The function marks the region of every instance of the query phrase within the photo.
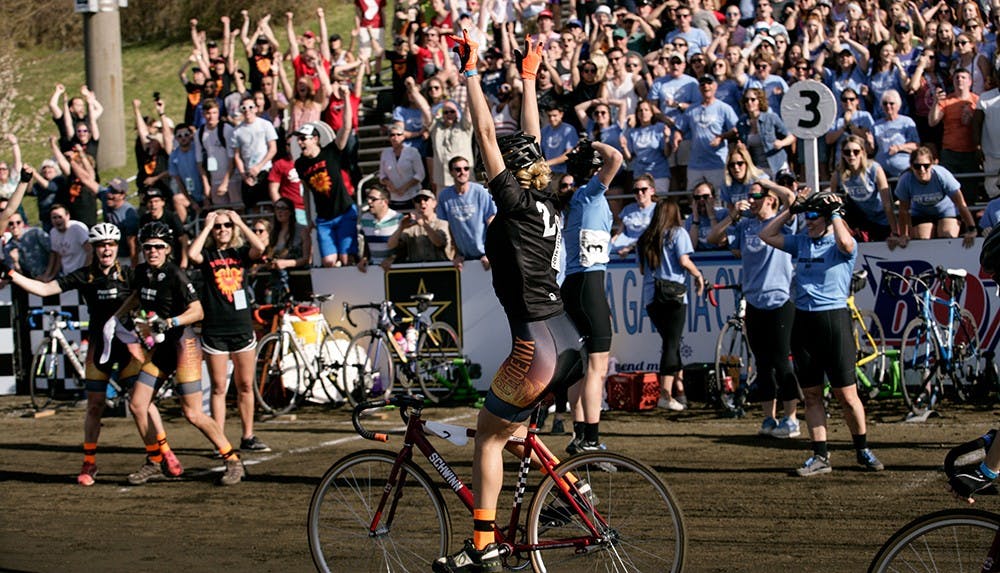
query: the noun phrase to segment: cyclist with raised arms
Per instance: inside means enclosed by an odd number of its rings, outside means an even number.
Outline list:
[[[464,29],[462,36],[455,39],[463,73],[467,76],[469,109],[488,180],[488,188],[497,206],[497,214],[487,230],[486,254],[491,263],[494,290],[508,318],[512,339],[512,351],[497,371],[478,417],[473,464],[474,511],[473,536],[457,554],[439,558],[433,565],[434,572],[501,572],[502,564],[494,533],[497,501],[503,483],[503,451],[510,436],[527,434],[523,424],[537,402],[556,387],[577,381],[582,373],[579,335],[563,308],[556,277],[560,256],[560,236],[557,199],[548,189],[552,174],[539,149],[540,133],[535,78],[541,59],[541,45],[535,47],[529,38],[521,67],[524,86],[521,125],[525,132],[498,138],[477,68],[478,46]]]
[[[832,472],[827,445],[827,419],[823,399],[823,381],[826,376],[841,407],[852,438],[858,464],[868,471],[880,471],[885,468],[867,445],[865,410],[857,392],[855,369],[856,352],[852,335],[851,317],[846,305],[853,270],[857,257],[857,244],[841,215],[842,203],[838,195],[823,191],[789,206],[791,195],[783,197],[787,206],[762,229],[759,236],[768,245],[791,254],[795,270],[794,290],[795,314],[792,330],[792,353],[805,399],[806,419],[812,442],[813,455],[795,472],[804,477]],[[783,228],[797,212],[805,212],[806,234],[785,235]]]
[[[115,315],[121,323],[134,309],[146,313],[146,323],[141,334],[144,338],[158,332],[164,336],[151,351],[142,367],[133,390],[130,406],[138,430],[146,445],[148,459],[138,471],[128,476],[129,483],[139,485],[163,475],[161,469],[150,457],[157,444],[149,439],[147,417],[138,415],[148,409],[157,386],[173,373],[176,381],[175,391],[181,400],[183,416],[214,444],[225,461],[225,471],[219,481],[220,485],[232,485],[241,482],[245,471],[239,457],[216,422],[202,411],[201,371],[202,353],[200,342],[191,326],[205,317],[202,306],[194,287],[185,273],[174,263],[169,260],[172,231],[165,223],[154,221],[143,226],[138,236],[146,261],[136,267],[133,291]],[[155,317],[149,319],[149,313],[155,313]]]
[[[121,232],[114,224],[100,222],[89,230],[89,241],[94,249],[94,259],[92,263],[54,281],[42,282],[28,278],[0,263],[0,277],[7,279],[28,292],[43,297],[78,289],[90,312],[90,328],[86,336],[90,343],[85,360],[85,387],[87,395],[87,405],[84,424],[84,461],[76,481],[82,486],[94,485],[97,473],[96,454],[101,428],[101,420],[105,407],[108,382],[116,364],[119,366],[118,381],[122,387],[130,386],[136,380],[141,362],[134,357],[142,354],[137,338],[129,347],[117,338],[111,339],[110,358],[102,363],[98,359],[104,352],[105,342],[101,329],[131,292],[133,281],[133,269],[121,266],[118,261],[118,254]],[[170,449],[160,415],[155,405],[151,403],[148,408],[147,440],[157,448],[150,451],[150,459],[161,466],[164,473],[172,477],[181,476],[183,469],[175,454]]]
[[[949,489],[958,497],[969,503],[974,503],[973,494],[985,489],[994,483],[1000,472],[1000,446],[997,446],[996,431],[991,431],[984,439],[988,436],[991,441],[988,445],[985,458],[981,463],[957,468],[954,475],[949,475]],[[994,227],[983,243],[980,254],[981,274],[997,279],[997,273],[1000,269],[1000,227]]]
[[[610,312],[605,289],[605,277],[609,253],[612,213],[605,194],[623,162],[621,153],[609,145],[584,139],[567,155],[567,172],[573,175],[575,181],[587,183],[572,193],[565,216],[566,277],[560,289],[565,308],[583,338],[587,356],[586,371],[582,384],[572,386],[569,395],[574,417],[574,437],[566,449],[569,454],[600,450],[599,427],[604,384],[612,338]]]
[[[202,347],[211,381],[211,415],[224,433],[226,416],[227,364],[231,359],[233,364],[233,381],[236,387],[238,410],[242,427],[240,451],[268,452],[270,448],[253,434],[255,398],[252,385],[256,342],[248,299],[246,275],[254,262],[259,259],[267,246],[260,237],[251,230],[234,210],[215,210],[207,213],[203,229],[188,248],[188,260],[200,267],[204,278],[201,296],[206,311],[202,326]]]

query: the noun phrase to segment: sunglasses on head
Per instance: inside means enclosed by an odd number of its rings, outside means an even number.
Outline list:
[[[235,225],[231,222],[226,222],[222,223],[217,223],[213,225],[213,230],[219,230],[224,228],[227,229],[232,229]]]

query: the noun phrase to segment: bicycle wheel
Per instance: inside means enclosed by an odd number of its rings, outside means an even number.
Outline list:
[[[682,514],[670,490],[652,469],[639,462],[617,454],[603,452],[578,455],[560,464],[555,471],[562,476],[572,473],[576,478],[586,480],[591,487],[593,504],[587,503],[582,508],[587,518],[599,531],[593,538],[581,515],[562,512],[562,519],[552,520],[553,504],[557,507],[563,502],[552,478],[547,478],[542,481],[529,506],[527,521],[529,543],[542,545],[568,539],[586,540],[587,546],[578,545],[576,551],[567,547],[535,550],[531,554],[531,562],[536,572],[588,571],[675,572],[683,570],[686,540]]]
[[[366,450],[346,456],[334,464],[325,474],[314,492],[310,503],[307,520],[309,544],[315,566],[320,572],[341,571],[346,558],[351,558],[351,571],[391,572],[428,572],[435,559],[445,554],[450,546],[451,526],[447,508],[438,490],[428,475],[411,461],[404,461],[394,479],[390,480],[397,454],[379,450]],[[391,491],[384,507],[379,504],[388,486]],[[377,514],[379,521],[372,525]]]
[[[351,340],[351,335],[344,327],[336,326],[324,329],[317,352],[317,364],[320,375],[319,385],[322,386],[323,392],[329,400],[328,405],[334,407],[338,407],[347,401],[348,388],[344,387],[342,380],[344,357]]]
[[[859,376],[857,382],[859,396],[866,400],[877,396],[881,388],[886,369],[885,344],[884,331],[878,316],[869,310],[860,310],[861,322],[852,320],[853,337],[857,351],[856,362],[866,361],[858,367],[863,377]]]
[[[265,335],[258,344],[254,370],[254,391],[260,407],[268,413],[281,414],[290,411],[297,403],[302,383],[302,360],[299,354],[295,351],[291,341],[291,334],[283,330]]]
[[[741,325],[734,321],[729,321],[723,327],[717,339],[715,357],[715,370],[720,403],[731,414],[742,416],[749,396],[751,384],[755,382],[754,358]]]
[[[442,322],[434,322],[426,330],[421,333],[418,342],[417,352],[414,358],[416,367],[416,376],[425,397],[435,403],[446,400],[453,394],[458,383],[455,377],[454,361],[463,359],[462,348],[455,331],[449,324]]]
[[[939,351],[934,339],[923,319],[917,318],[911,321],[904,330],[901,341],[900,354],[901,385],[905,403],[914,412],[932,407],[937,397],[937,370]]]
[[[986,399],[993,390],[980,383],[981,374],[983,370],[981,346],[976,322],[969,311],[962,309],[959,315],[953,321],[952,329],[953,335],[950,378],[959,399],[964,401]]]
[[[52,403],[54,395],[54,387],[53,382],[56,378],[59,355],[57,351],[57,343],[50,337],[45,337],[38,346],[33,356],[31,369],[29,375],[30,398],[33,407],[37,410],[42,410]]]
[[[980,571],[986,559],[994,557],[988,554],[1000,527],[1000,515],[973,509],[949,509],[922,516],[912,521],[894,533],[878,552],[869,567],[869,573],[878,573],[900,571]]]
[[[389,395],[392,389],[395,372],[390,349],[379,330],[366,330],[353,337],[345,352],[343,374],[345,388],[350,388],[347,397],[352,406],[367,400],[381,398]]]

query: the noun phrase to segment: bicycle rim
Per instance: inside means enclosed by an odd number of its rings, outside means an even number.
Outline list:
[[[906,405],[915,412],[932,407],[934,394],[938,393],[937,367],[938,359],[938,349],[933,337],[923,319],[914,319],[906,326],[901,340],[900,353],[901,387]]]
[[[371,450],[352,454],[341,459],[326,472],[313,494],[308,513],[308,537],[314,564],[321,572],[342,571],[347,560],[351,560],[350,570],[362,572],[426,572],[431,570],[432,562],[447,552],[450,544],[450,519],[444,502],[428,475],[411,461],[404,461],[385,506],[379,506],[395,461],[395,454],[383,451]],[[370,528],[376,513],[380,513],[380,520],[373,535]]]
[[[448,324],[441,322],[434,322],[420,335],[416,357],[416,376],[425,397],[435,403],[446,400],[454,393],[457,383],[454,361],[463,359],[462,349],[455,330]]]
[[[686,540],[682,514],[670,490],[652,469],[637,461],[614,453],[590,453],[571,458],[556,468],[558,474],[564,476],[570,473],[578,479],[586,480],[593,493],[594,505],[581,506],[588,519],[597,526],[601,537],[592,538],[593,544],[580,549],[566,548],[532,551],[531,558],[533,569],[538,572],[548,573],[593,571],[672,572],[682,571],[685,556]],[[541,483],[530,504],[527,521],[529,543],[533,544],[589,536],[590,532],[580,515],[564,513],[562,519],[552,522],[552,506],[562,494],[548,476]],[[543,520],[543,511],[548,513]]]
[[[886,370],[885,343],[884,333],[880,320],[871,310],[860,310],[861,322],[853,321],[853,335],[857,351],[856,362],[863,362],[858,367],[863,376],[859,376],[857,382],[859,396],[866,400],[877,395],[881,387]]]
[[[743,416],[743,407],[747,401],[750,385],[754,382],[755,374],[753,370],[753,357],[742,328],[730,322],[723,326],[716,343],[715,364],[715,371],[720,403],[723,408],[736,415]],[[727,375],[730,379],[729,383],[726,382]]]
[[[38,346],[33,356],[31,369],[29,375],[30,398],[33,407],[37,410],[41,410],[52,404],[54,391],[53,383],[55,379],[58,353],[53,353],[53,339],[46,336]]]
[[[953,334],[951,366],[950,377],[958,396],[962,400],[977,400],[987,398],[993,390],[979,384],[983,369],[982,355],[976,322],[969,311],[962,309],[959,315],[953,322],[952,330]]]
[[[328,406],[337,407],[347,401],[347,391],[341,382],[345,355],[351,340],[351,335],[344,327],[336,326],[325,329],[318,352],[319,359],[317,362],[320,379],[318,383],[329,401]]]
[[[390,349],[378,330],[368,330],[359,334],[352,339],[345,354],[344,360],[343,379],[349,402],[354,405],[367,400],[388,396],[392,389],[395,374]]]
[[[302,373],[300,357],[291,344],[288,333],[278,332],[265,336],[258,344],[254,370],[254,392],[261,407],[268,413],[279,414],[290,411],[295,405],[298,397],[296,390],[302,387],[301,380]]]
[[[949,509],[922,516],[912,521],[893,534],[876,555],[868,569],[869,573],[925,571],[980,571],[985,560],[989,558],[989,551],[1000,525],[1000,516],[985,511],[970,509]]]

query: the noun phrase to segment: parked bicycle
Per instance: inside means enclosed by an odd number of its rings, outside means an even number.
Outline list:
[[[967,508],[958,508],[939,511],[916,518],[895,532],[881,547],[869,566],[868,573],[876,573],[924,571],[973,571],[986,573],[1000,571],[1000,515],[991,512]],[[949,451],[945,459],[945,471],[949,478],[955,475],[956,468],[981,461],[995,433],[991,433],[958,446]]]
[[[310,300],[311,304],[294,301],[289,298],[278,304],[263,305],[254,310],[254,320],[262,324],[269,322],[261,315],[272,311],[270,332],[258,341],[254,375],[254,391],[260,407],[266,412],[273,414],[287,413],[303,402],[309,400],[328,403],[332,406],[340,406],[351,393],[350,378],[341,380],[345,351],[351,338],[350,333],[342,327],[331,327],[322,317],[317,321],[309,320],[309,316],[322,315],[316,303],[327,302],[333,295],[314,295]],[[299,318],[304,338],[297,334],[292,316]]]
[[[55,400],[55,381],[75,375],[81,383],[85,378],[84,358],[85,354],[76,343],[70,342],[64,334],[64,330],[80,330],[89,327],[87,322],[75,321],[70,313],[56,310],[35,309],[30,311],[28,319],[31,329],[36,327],[36,317],[42,317],[43,322],[47,318],[47,325],[43,339],[35,349],[29,374],[29,383],[31,403],[36,410],[44,410]],[[71,372],[66,371],[67,364]]]
[[[719,307],[714,291],[733,290],[737,299],[733,313],[729,315],[716,340],[714,368],[715,378],[710,390],[712,400],[716,402],[730,415],[736,417],[743,417],[756,381],[756,371],[753,353],[746,338],[745,327],[746,304],[741,284],[713,284],[708,289],[709,302],[715,307]]]
[[[530,417],[530,430],[525,438],[511,437],[510,442],[522,449],[509,522],[494,526],[506,569],[552,572],[589,570],[643,572],[681,571],[685,560],[686,536],[681,512],[668,486],[646,465],[619,454],[600,452],[581,454],[559,462],[536,433],[539,408]],[[307,521],[309,544],[315,566],[322,572],[338,571],[349,556],[361,570],[387,572],[429,572],[433,561],[451,550],[451,520],[441,491],[452,491],[471,515],[474,495],[426,436],[432,434],[462,446],[476,435],[472,429],[422,419],[423,399],[419,396],[398,396],[357,404],[352,415],[355,429],[365,439],[386,442],[390,436],[363,428],[360,417],[364,411],[396,405],[406,425],[400,451],[365,450],[342,457],[324,474],[311,499]],[[533,456],[545,470],[522,518],[522,510]],[[443,488],[412,460],[415,448],[445,481]]]
[[[431,293],[421,293],[410,296],[417,304],[417,314],[405,328],[406,334],[399,339],[394,334],[407,323],[398,319],[398,313],[392,301],[354,305],[344,304],[344,314],[350,325],[358,327],[350,315],[354,310],[367,309],[378,311],[375,328],[362,331],[355,335],[347,349],[344,362],[345,376],[356,378],[357,384],[348,397],[353,406],[366,400],[388,397],[397,383],[405,393],[411,394],[418,389],[426,399],[434,403],[449,399],[466,379],[459,375],[459,367],[465,364],[461,343],[454,329],[447,322],[433,321],[430,304],[435,296]]]
[[[921,315],[910,321],[904,329],[900,344],[901,385],[904,399],[913,416],[928,416],[939,403],[944,394],[944,380],[949,380],[957,399],[964,400],[972,396],[981,373],[983,359],[976,321],[968,311],[960,307],[958,301],[964,287],[967,272],[962,269],[946,269],[938,267],[918,275],[904,275],[890,271],[883,272],[883,286],[889,294],[901,297],[913,294]],[[934,306],[943,307],[945,319],[942,324],[935,316]],[[944,296],[940,296],[932,289],[936,284]]]
[[[856,306],[855,295],[868,285],[868,270],[853,271],[850,294],[847,300],[847,305],[852,321],[852,335],[856,350],[856,374],[858,393],[864,402],[892,389],[894,381],[890,372],[887,377],[888,364],[886,353],[884,330],[878,316],[871,310],[861,310]]]

